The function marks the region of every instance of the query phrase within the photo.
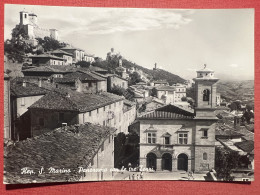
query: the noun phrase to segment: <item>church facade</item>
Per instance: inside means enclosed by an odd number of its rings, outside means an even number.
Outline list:
[[[139,160],[140,166],[154,169],[158,171],[162,170],[177,171],[179,170],[184,171],[205,172],[214,168],[215,158],[215,124],[217,120],[214,112],[216,105],[216,84],[218,79],[214,77],[214,71],[206,68],[206,65],[205,68],[197,72],[197,77],[194,79],[196,92],[196,106],[193,111],[187,110],[177,106],[169,104],[154,111],[146,114],[139,117],[140,125],[140,155]]]

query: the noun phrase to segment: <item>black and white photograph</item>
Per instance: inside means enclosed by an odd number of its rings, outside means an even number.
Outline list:
[[[255,9],[184,9],[81,7],[5,4],[4,9],[4,168],[3,184],[47,183],[60,182],[156,180],[207,181],[249,183],[254,181],[254,21]]]

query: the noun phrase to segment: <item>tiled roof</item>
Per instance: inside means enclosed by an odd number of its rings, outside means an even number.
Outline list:
[[[30,58],[47,58],[59,60],[63,60],[61,61],[65,60],[65,59],[52,55],[51,55],[47,53],[46,54],[42,54],[33,56],[30,56]]]
[[[223,129],[223,130],[219,128],[216,128],[215,135],[216,138],[230,138],[228,139],[237,138],[241,138],[243,135],[237,132],[232,129]]]
[[[153,81],[153,83],[169,83],[166,81]]]
[[[123,100],[125,101],[123,101],[125,105],[129,106],[133,106],[136,105],[136,102],[130,101],[126,99]]]
[[[236,146],[245,152],[248,152],[249,153],[253,151],[254,149],[254,141],[253,141],[249,140],[251,141],[246,141],[234,143],[235,147]]]
[[[61,48],[62,51],[63,49],[66,50],[72,50],[70,49],[82,51],[85,51],[79,48],[74,47],[69,45],[68,45],[65,47]]]
[[[65,110],[69,111],[86,112],[114,103],[124,99],[125,98],[111,93],[104,92],[97,94],[87,94],[74,91],[69,91],[68,94],[57,92],[52,92],[47,94],[32,105],[28,108],[44,109],[55,110]]]
[[[75,82],[76,79],[78,79],[82,81],[105,81],[106,79],[99,76],[90,72],[82,71],[76,71],[78,72],[74,72],[66,74],[65,74],[63,78],[54,78],[54,82],[61,83]]]
[[[93,158],[100,148],[102,144],[109,136],[115,132],[115,129],[110,127],[100,126],[88,123],[78,127],[74,126],[70,126],[65,129],[59,128],[52,131],[33,138],[22,141],[6,146],[5,145],[4,160],[4,178],[6,183],[27,183],[56,182],[77,181],[81,176],[78,172],[78,167],[81,166],[87,168]],[[21,167],[30,167],[37,173],[43,167],[45,172],[41,175],[35,174],[21,174]],[[48,168],[53,167],[57,169],[70,169],[72,173],[63,173],[59,174],[49,173]]]
[[[50,67],[51,66],[41,66],[39,67],[31,68],[22,70],[22,72],[43,72],[58,73],[62,73],[65,71],[55,69]]]
[[[26,81],[26,85],[24,88],[23,83],[23,79],[21,78],[16,78],[11,81],[10,90],[12,96],[19,97],[34,96],[47,94],[45,93],[50,92],[44,88],[40,87],[36,84],[32,83],[30,83]]]
[[[169,86],[160,86],[156,87],[156,90],[159,91],[175,91],[176,90],[175,87]]]
[[[108,70],[98,67],[90,65],[88,68],[90,71],[108,71]]]
[[[145,114],[141,116],[140,117],[140,118],[145,119],[145,118],[150,119],[193,119],[195,115],[195,114],[189,111],[183,109],[174,105],[166,105],[166,106],[158,108],[154,111],[150,113]]]
[[[58,54],[63,54],[71,56],[73,56],[73,54],[67,52],[59,49],[53,51],[51,51],[51,54],[55,54],[53,55]]]
[[[191,116],[187,116],[180,114],[173,113],[169,112],[159,111],[155,111],[141,116],[138,118],[145,119],[193,119],[193,117]]]

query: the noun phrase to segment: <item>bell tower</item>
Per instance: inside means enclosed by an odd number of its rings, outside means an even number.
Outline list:
[[[219,79],[214,77],[214,71],[207,68],[206,64],[205,64],[203,69],[198,71],[197,72],[197,77],[193,79],[195,82],[195,88],[196,96],[195,104],[196,118],[206,119],[209,118],[216,118],[214,112],[216,105],[216,93],[217,95],[216,88],[216,83],[217,83]]]
[[[202,70],[197,71],[197,77],[193,79],[195,82],[196,99],[195,102],[195,115],[194,122],[195,120],[195,125],[194,154],[194,166],[196,172],[206,172],[214,168],[215,164],[215,129],[216,123],[218,119],[215,114],[216,100],[216,84],[219,79],[214,77],[214,71],[209,69],[205,64]]]

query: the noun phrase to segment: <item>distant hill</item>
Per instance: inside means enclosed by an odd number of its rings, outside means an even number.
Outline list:
[[[221,94],[222,98],[224,98],[229,101],[229,100],[233,100],[233,101],[238,99],[240,100],[246,97],[247,94],[254,94],[254,80],[247,80],[245,81],[219,81],[217,84],[217,92]]]
[[[145,73],[152,77],[153,80],[165,80],[171,85],[177,83],[184,83],[185,81],[185,79],[184,79],[179,76],[167,71],[162,69],[158,69],[154,70],[148,69],[138,65],[133,65],[133,67],[135,67],[141,70]]]

